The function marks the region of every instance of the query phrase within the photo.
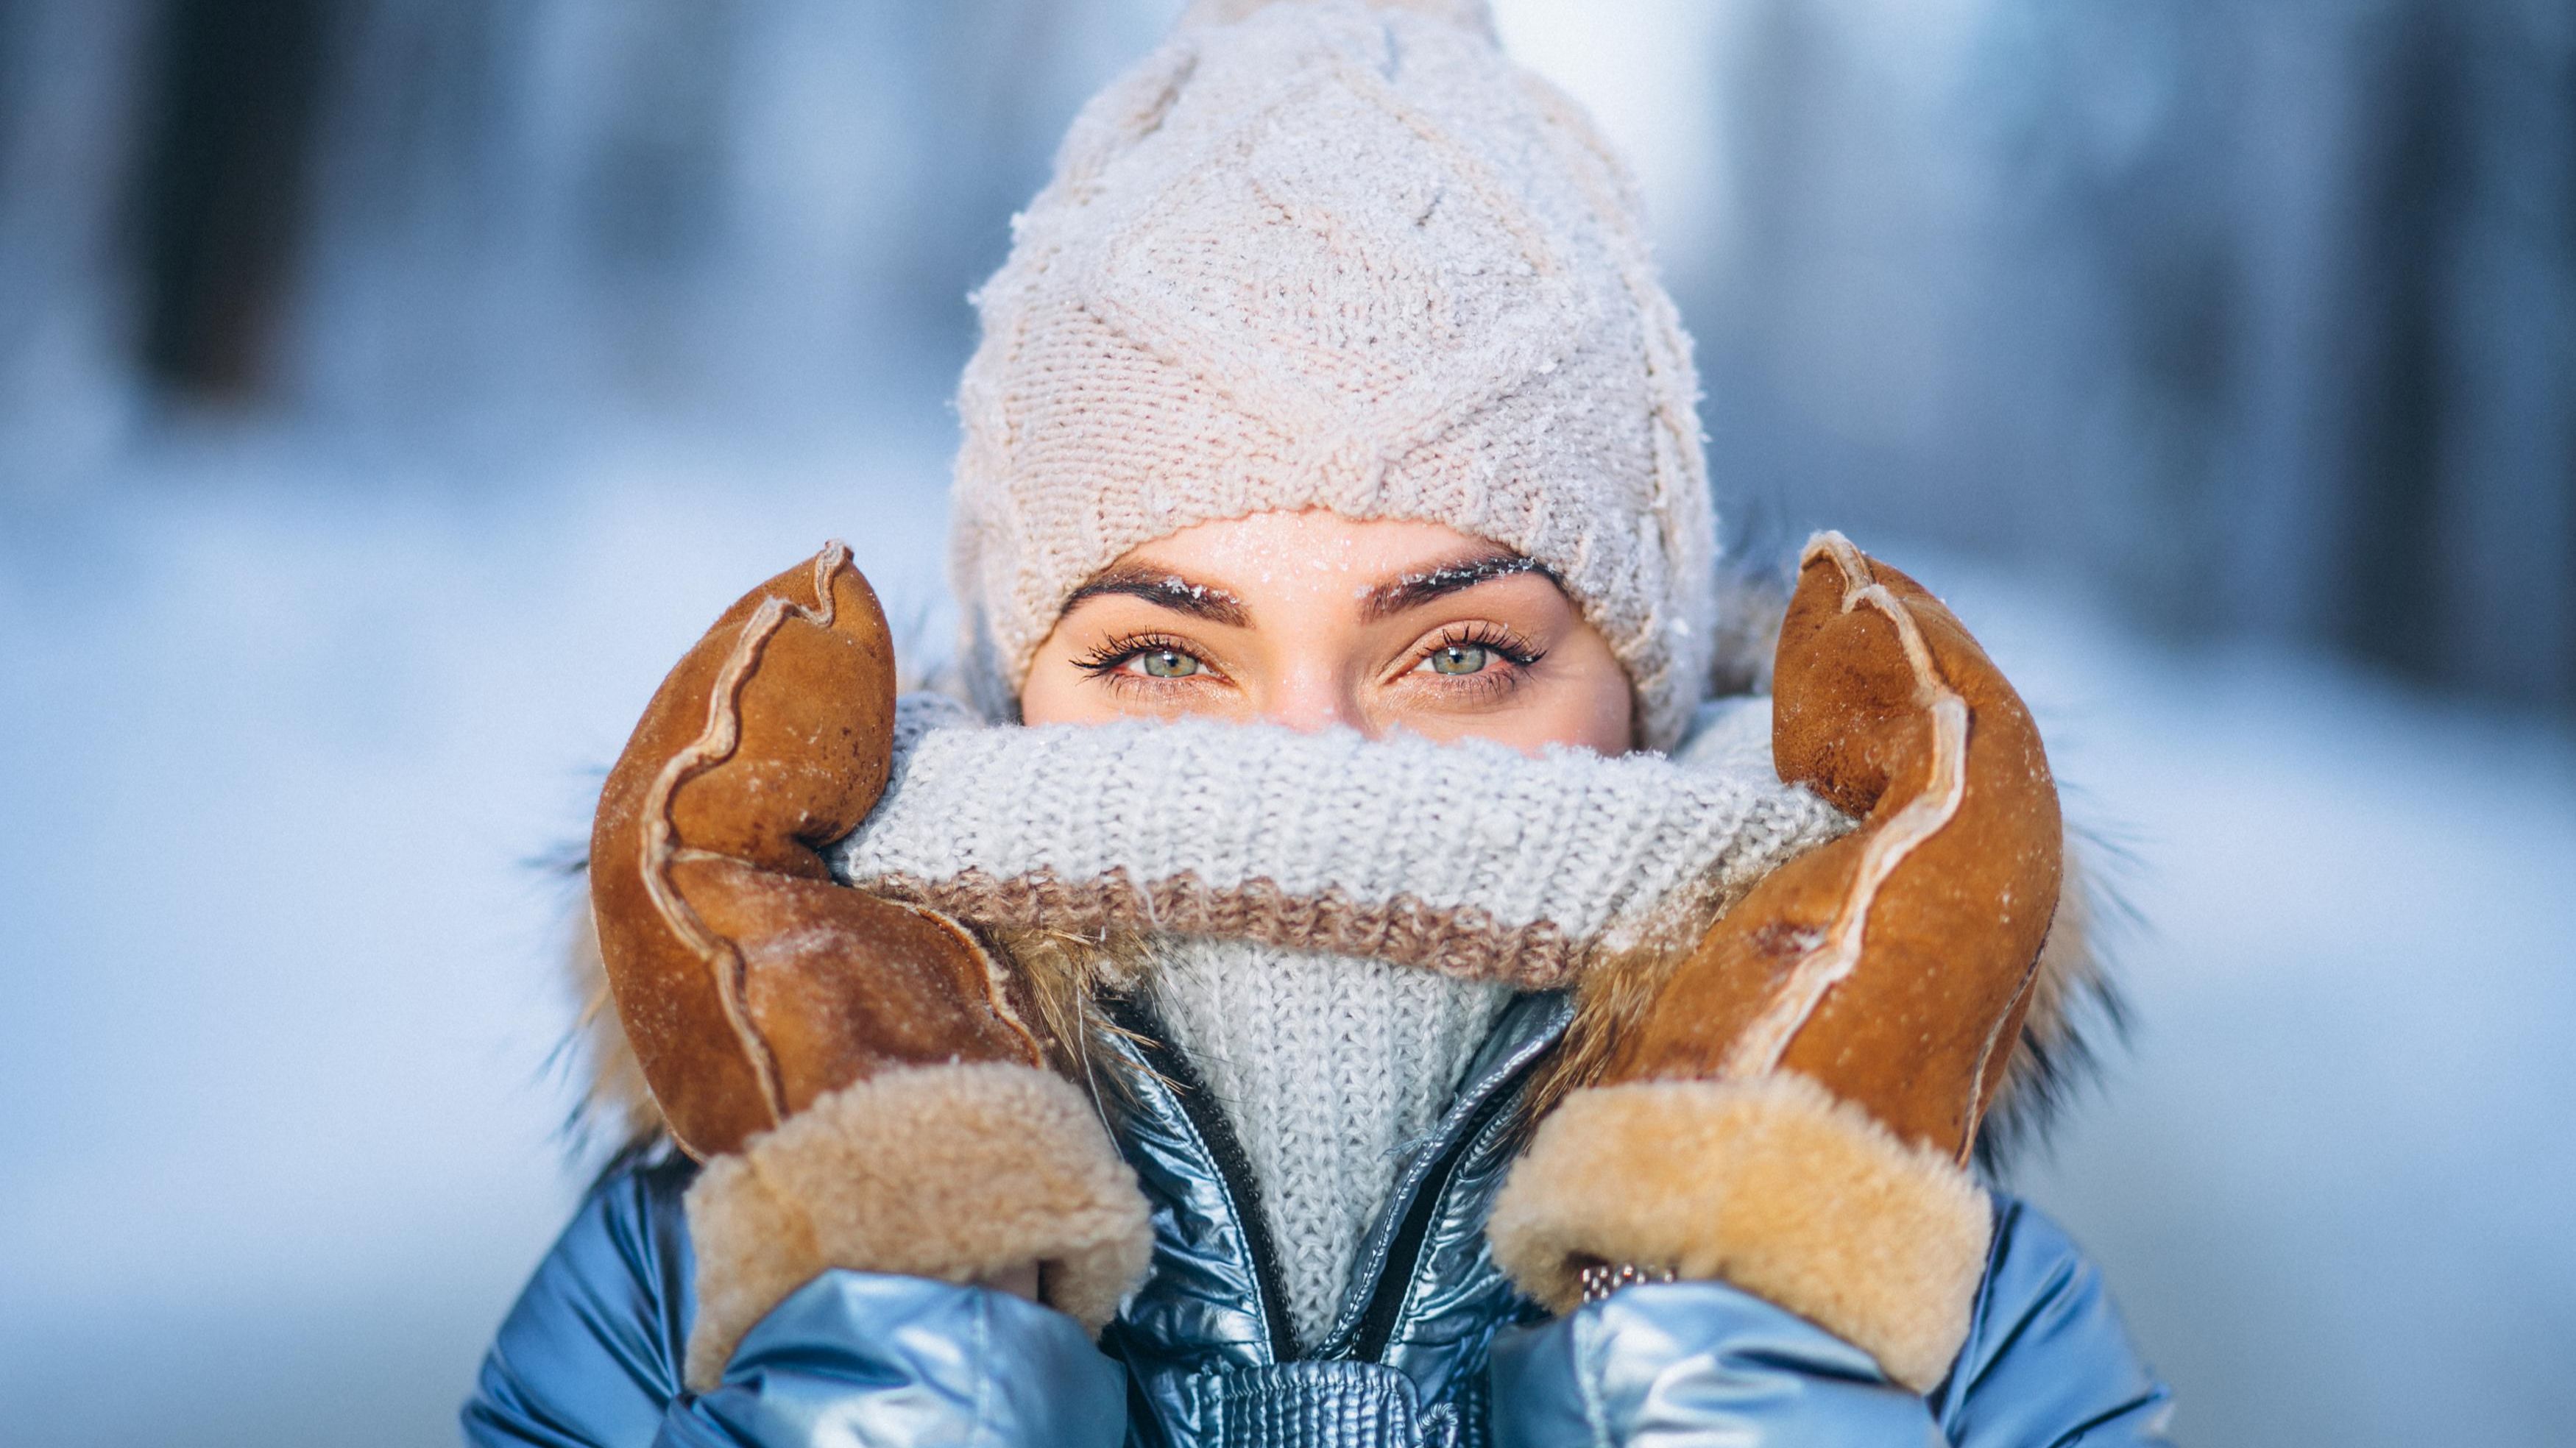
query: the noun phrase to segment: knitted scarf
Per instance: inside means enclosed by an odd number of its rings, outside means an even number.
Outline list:
[[[865,826],[828,852],[843,881],[999,930],[1034,929],[1142,939],[1131,987],[1206,1084],[1250,1158],[1296,1331],[1310,1345],[1330,1330],[1360,1242],[1384,1202],[1407,1146],[1432,1128],[1495,1016],[1516,990],[1562,987],[1604,956],[1686,940],[1778,864],[1849,827],[1829,805],[1776,779],[1769,756],[1767,699],[1732,700],[1705,707],[1675,755],[1523,754],[1478,740],[1448,745],[1191,722],[1070,727],[986,727],[939,695],[902,700],[890,785]]]

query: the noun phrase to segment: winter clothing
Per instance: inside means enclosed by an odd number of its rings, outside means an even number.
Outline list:
[[[1169,44],[1088,107],[982,302],[986,337],[962,384],[955,560],[971,685],[986,718],[1009,719],[1032,655],[1073,590],[1131,549],[1194,523],[1291,508],[1440,522],[1519,552],[1557,578],[1626,668],[1648,754],[1616,758],[1194,724],[1022,729],[896,698],[884,617],[839,544],[749,594],[680,662],[608,779],[592,844],[594,925],[615,1013],[605,1078],[649,1082],[657,1122],[699,1166],[644,1155],[604,1181],[505,1326],[466,1424],[491,1443],[1539,1444],[2155,1441],[2162,1410],[2081,1263],[2044,1222],[1984,1194],[1964,1164],[2067,987],[2055,790],[2019,700],[1939,603],[1831,535],[1812,546],[1779,650],[1777,702],[1701,710],[1717,618],[1687,347],[1647,263],[1627,185],[1568,103],[1507,64],[1478,0],[1200,0]],[[1574,1284],[1599,1266],[1682,1279],[1581,1303]],[[1040,1306],[976,1286],[1035,1269]]]
[[[1660,1176],[1707,1189],[1716,1210],[1682,1224],[1664,1261],[1766,1290],[1771,1302],[1714,1279],[1631,1289],[1548,1320],[1546,1271],[1506,1277],[1494,1204],[1519,1150],[1560,1089],[1560,1072],[1685,929],[1716,916],[1715,940],[1838,827],[1833,810],[1770,774],[1755,700],[1703,712],[1705,731],[1675,757],[1548,755],[1208,724],[993,729],[931,704],[889,710],[888,790],[862,827],[826,851],[840,892],[882,902],[897,889],[940,901],[1004,943],[1015,1018],[1039,1023],[1108,1115],[1123,1173],[1062,1166],[1099,1129],[1057,1074],[1013,1061],[879,1067],[706,1166],[628,1167],[597,1194],[505,1327],[466,1423],[481,1443],[735,1442],[916,1441],[1287,1444],[1646,1443],[1658,1432],[1751,1434],[1750,1442],[1920,1440],[1931,1426],[1958,1443],[2159,1442],[2163,1394],[2138,1369],[2090,1274],[2046,1225],[1955,1180],[1986,1219],[1967,1302],[1851,1255],[1817,1220],[1866,1244],[1906,1218],[1906,1192],[1814,1195],[1762,1101],[1591,1161],[1589,1183],[1557,1183],[1557,1250],[1631,1226]],[[1047,1262],[1046,1298],[1060,1306],[1052,1192],[1072,1219],[1150,1221],[1151,1268],[1084,1355],[1081,1322],[965,1283],[1009,1260]],[[1448,1063],[1530,940],[1555,940],[1577,988],[1517,997],[1447,1092]],[[1387,989],[1394,964],[1306,951],[1274,982],[1297,926],[1347,944],[1355,918],[1467,989]],[[1853,1340],[1877,1324],[1853,1297],[1939,1315],[1964,1353],[1917,1377],[1903,1347]],[[1590,859],[1610,819],[1692,855],[1675,899],[1639,902],[1632,881],[1664,861]],[[1350,1078],[1376,1068],[1391,1079],[1323,1125],[1280,1120],[1302,1071]],[[734,721],[752,758],[770,758],[757,662],[719,672],[708,727]],[[1797,1075],[1826,1147],[1898,1146],[1885,1126]],[[1784,718],[1848,682],[1784,661]],[[1529,880],[1555,917],[1483,909],[1494,880]],[[802,771],[775,769],[748,796],[801,819]],[[792,572],[770,587],[837,589],[841,558],[827,551],[819,582]],[[1156,901],[1187,902],[1188,937],[1153,930]],[[1690,802],[1704,830],[1664,837],[1675,799]],[[1049,834],[1076,799],[1097,822],[1087,834]],[[1806,589],[1843,596],[1842,564],[1829,558]],[[1333,854],[1369,862],[1355,891],[1333,879]],[[1271,1014],[1278,1031],[1234,1030],[1243,1001]],[[1892,874],[1881,887],[1908,910],[1924,887]],[[1763,1193],[1726,1178],[1726,1163],[1751,1160]],[[1371,1036],[1357,1019],[1387,1006],[1406,1013]],[[1439,850],[1388,845],[1410,823]],[[1448,1102],[1427,1134],[1408,1134],[1439,1094]],[[1048,932],[1055,911],[1100,933]]]
[[[1689,346],[1650,262],[1630,182],[1572,103],[1502,54],[1481,3],[1236,3],[1200,5],[1169,40],[1088,105],[1062,146],[1054,180],[1018,220],[1010,259],[979,295],[983,336],[957,397],[965,435],[955,474],[953,564],[971,683],[989,715],[1010,719],[1033,655],[1075,589],[1129,550],[1195,523],[1318,506],[1349,517],[1435,521],[1515,550],[1551,570],[1611,646],[1633,682],[1643,743],[1669,748],[1703,694],[1715,620],[1712,516],[1698,433]]]
[[[1434,1128],[1467,1065],[1514,994],[1504,983],[1457,979],[1369,958],[1286,949],[1256,941],[1156,934],[1144,963],[1152,1016],[1175,1051],[1193,1065],[1243,1149],[1273,1248],[1288,1325],[1298,1345],[1320,1343],[1328,1333],[1368,1227],[1392,1190],[1402,1151]]]
[[[1691,921],[1849,823],[1810,793],[1783,785],[1769,766],[1762,701],[1711,710],[1677,759],[1564,752],[1532,761],[1494,744],[1437,745],[1193,723],[986,729],[938,696],[911,695],[899,707],[890,789],[865,825],[827,852],[839,877],[879,895],[932,906],[989,927],[1151,932],[1136,987],[1223,1105],[1258,1174],[1300,1341],[1316,1342],[1344,1287],[1361,1231],[1391,1183],[1396,1147],[1429,1128],[1511,984],[1563,985],[1582,964],[1685,928],[1661,917],[1679,897],[1701,902]]]
[[[1697,935],[1712,914],[1794,856],[1849,829],[1849,820],[1808,791],[1783,784],[1770,766],[1768,707],[1712,706],[1676,757],[1555,751],[1534,760],[1487,741],[1366,740],[1349,731],[1302,735],[1197,722],[986,728],[939,696],[912,694],[898,707],[890,788],[867,822],[825,852],[836,874],[872,893],[988,925],[1090,932],[1162,930],[1377,957],[1460,977],[1537,987],[1567,984],[1591,962]],[[1705,912],[1672,917],[1677,902]]]
[[[2137,1364],[2096,1274],[2052,1223],[2007,1198],[1996,1203],[1992,1247],[1965,1347],[1947,1380],[1926,1397],[1893,1385],[1866,1355],[1801,1318],[1719,1281],[1632,1287],[1552,1321],[1497,1272],[1478,1228],[1511,1153],[1534,1080],[1574,1013],[1564,994],[1524,996],[1479,1053],[1438,1127],[1399,1159],[1398,1187],[1374,1222],[1333,1334],[1305,1357],[1289,1355],[1272,1252],[1224,1123],[1174,1052],[1152,1054],[1171,1078],[1141,1073],[1117,1132],[1155,1210],[1155,1273],[1095,1350],[1072,1319],[998,1291],[909,1277],[831,1270],[799,1288],[749,1332],[714,1391],[687,1393],[679,1370],[694,1313],[691,1240],[680,1201],[696,1168],[680,1157],[619,1168],[595,1188],[503,1326],[463,1421],[474,1445],[756,1445],[760,1448],[968,1443],[997,1448],[1371,1448],[1392,1444],[1565,1448],[1710,1442],[1775,1445],[2116,1448],[2165,1442],[2166,1394]]]

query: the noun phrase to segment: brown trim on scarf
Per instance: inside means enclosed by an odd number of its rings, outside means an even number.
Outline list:
[[[981,927],[1009,929],[1037,926],[1090,935],[1151,931],[1251,939],[1285,948],[1372,957],[1465,979],[1504,982],[1521,989],[1551,989],[1572,981],[1593,950],[1548,921],[1506,926],[1477,906],[1436,907],[1409,893],[1378,901],[1359,901],[1335,886],[1309,896],[1293,893],[1266,877],[1214,888],[1189,871],[1141,885],[1122,867],[1086,880],[1069,881],[1047,870],[1003,879],[973,869],[938,881],[899,875],[870,877],[863,887],[884,898],[935,909]]]

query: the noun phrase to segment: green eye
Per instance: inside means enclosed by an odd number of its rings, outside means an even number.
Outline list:
[[[1476,674],[1484,670],[1490,660],[1490,651],[1486,646],[1478,644],[1452,644],[1433,651],[1427,660],[1434,672],[1444,675],[1460,676]]]
[[[1143,672],[1150,677],[1166,679],[1186,678],[1198,674],[1202,668],[1201,662],[1193,656],[1171,649],[1156,649],[1147,651],[1137,656]]]

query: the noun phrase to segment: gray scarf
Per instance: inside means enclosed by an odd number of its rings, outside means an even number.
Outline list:
[[[1589,961],[1694,931],[1781,862],[1849,827],[1829,805],[1776,779],[1769,756],[1767,699],[1709,705],[1674,756],[1551,751],[1533,758],[1482,741],[1448,745],[1191,722],[1043,728],[981,726],[951,701],[919,694],[902,701],[892,781],[866,826],[830,851],[843,880],[988,926],[1131,932],[1145,939],[1141,992],[1230,1119],[1254,1167],[1298,1334],[1310,1344],[1330,1329],[1360,1241],[1383,1203],[1406,1145],[1431,1130],[1495,1016],[1516,990],[1569,985]]]

